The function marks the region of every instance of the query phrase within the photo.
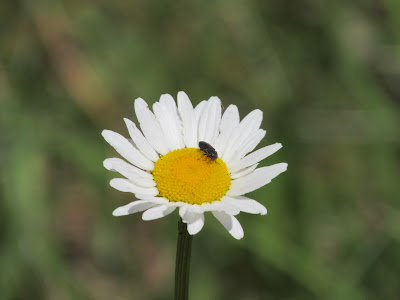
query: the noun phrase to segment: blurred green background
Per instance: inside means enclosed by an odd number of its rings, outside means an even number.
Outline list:
[[[140,215],[117,218],[111,216],[112,209],[132,201],[133,196],[114,190],[107,184],[114,175],[102,168],[103,159],[118,156],[99,134],[105,128],[127,134],[122,117],[134,119],[133,100],[140,96],[152,104],[163,93],[175,94],[183,89],[195,104],[214,95],[219,96],[225,107],[232,103],[238,106],[242,117],[256,107],[264,111],[263,128],[269,131],[261,146],[281,142],[285,147],[262,163],[288,162],[289,169],[269,185],[249,195],[268,207],[268,216],[238,215],[246,234],[242,240],[235,241],[210,214],[206,215],[206,225],[194,239],[192,258],[190,294],[192,300],[211,299],[400,299],[400,175],[400,2],[396,0],[338,1],[299,0],[177,1],[64,1],[5,0],[0,5],[0,299],[173,299],[177,213],[156,221],[143,222]]]

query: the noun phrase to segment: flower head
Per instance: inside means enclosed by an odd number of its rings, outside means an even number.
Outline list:
[[[204,213],[210,211],[236,240],[242,238],[244,234],[241,226],[235,216],[241,212],[264,215],[268,212],[265,207],[256,201],[242,196],[267,184],[274,178],[288,168],[285,162],[257,169],[258,163],[281,148],[282,144],[276,143],[252,152],[263,138],[267,131],[260,129],[263,113],[259,110],[253,110],[240,122],[238,108],[231,104],[222,114],[220,99],[212,96],[208,101],[202,101],[194,109],[187,95],[183,92],[178,92],[177,105],[171,95],[163,94],[158,102],[154,103],[152,112],[146,102],[141,98],[135,99],[135,110],[141,131],[131,120],[125,119],[131,140],[127,139],[116,132],[105,130],[101,133],[105,139],[126,161],[118,158],[112,158],[104,160],[104,166],[109,170],[118,172],[126,178],[112,178],[110,185],[120,191],[133,193],[139,199],[114,210],[113,216],[121,216],[143,211],[142,220],[151,220],[163,217],[171,213],[178,207],[181,218],[187,224],[188,232],[193,235],[199,232],[204,224]]]

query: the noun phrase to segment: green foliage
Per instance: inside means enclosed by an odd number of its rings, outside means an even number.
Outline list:
[[[284,148],[264,163],[288,162],[288,171],[251,195],[270,210],[267,216],[239,215],[245,231],[245,238],[237,242],[208,214],[203,230],[193,238],[190,299],[398,299],[400,270],[399,141],[400,7],[397,0],[357,1],[201,1],[61,1],[2,1],[0,10],[0,299],[172,299],[177,215],[146,223],[138,215],[118,218],[110,216],[113,209],[132,200],[132,196],[112,190],[107,184],[112,175],[101,167],[103,159],[116,155],[99,134],[103,128],[126,133],[122,117],[133,118],[133,98],[142,97],[151,104],[162,94],[184,90],[195,103],[214,95],[220,96],[225,107],[232,103],[238,105],[242,117],[256,107],[264,111],[263,127],[269,131],[264,145],[282,141]]]

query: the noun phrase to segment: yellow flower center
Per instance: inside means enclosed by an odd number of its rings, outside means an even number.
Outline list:
[[[194,148],[186,148],[173,151],[163,156],[156,162],[152,173],[161,197],[167,198],[170,202],[186,202],[192,204],[210,203],[214,201],[220,200],[229,188],[231,181],[226,165],[220,158],[214,161],[207,157],[202,150]]]

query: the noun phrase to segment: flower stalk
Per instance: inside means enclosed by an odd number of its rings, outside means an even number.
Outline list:
[[[183,222],[180,217],[178,224],[178,237],[176,257],[175,276],[175,300],[187,300],[188,298],[189,281],[190,263],[191,250],[192,244],[192,240],[193,236],[188,233],[187,228],[187,224]]]

